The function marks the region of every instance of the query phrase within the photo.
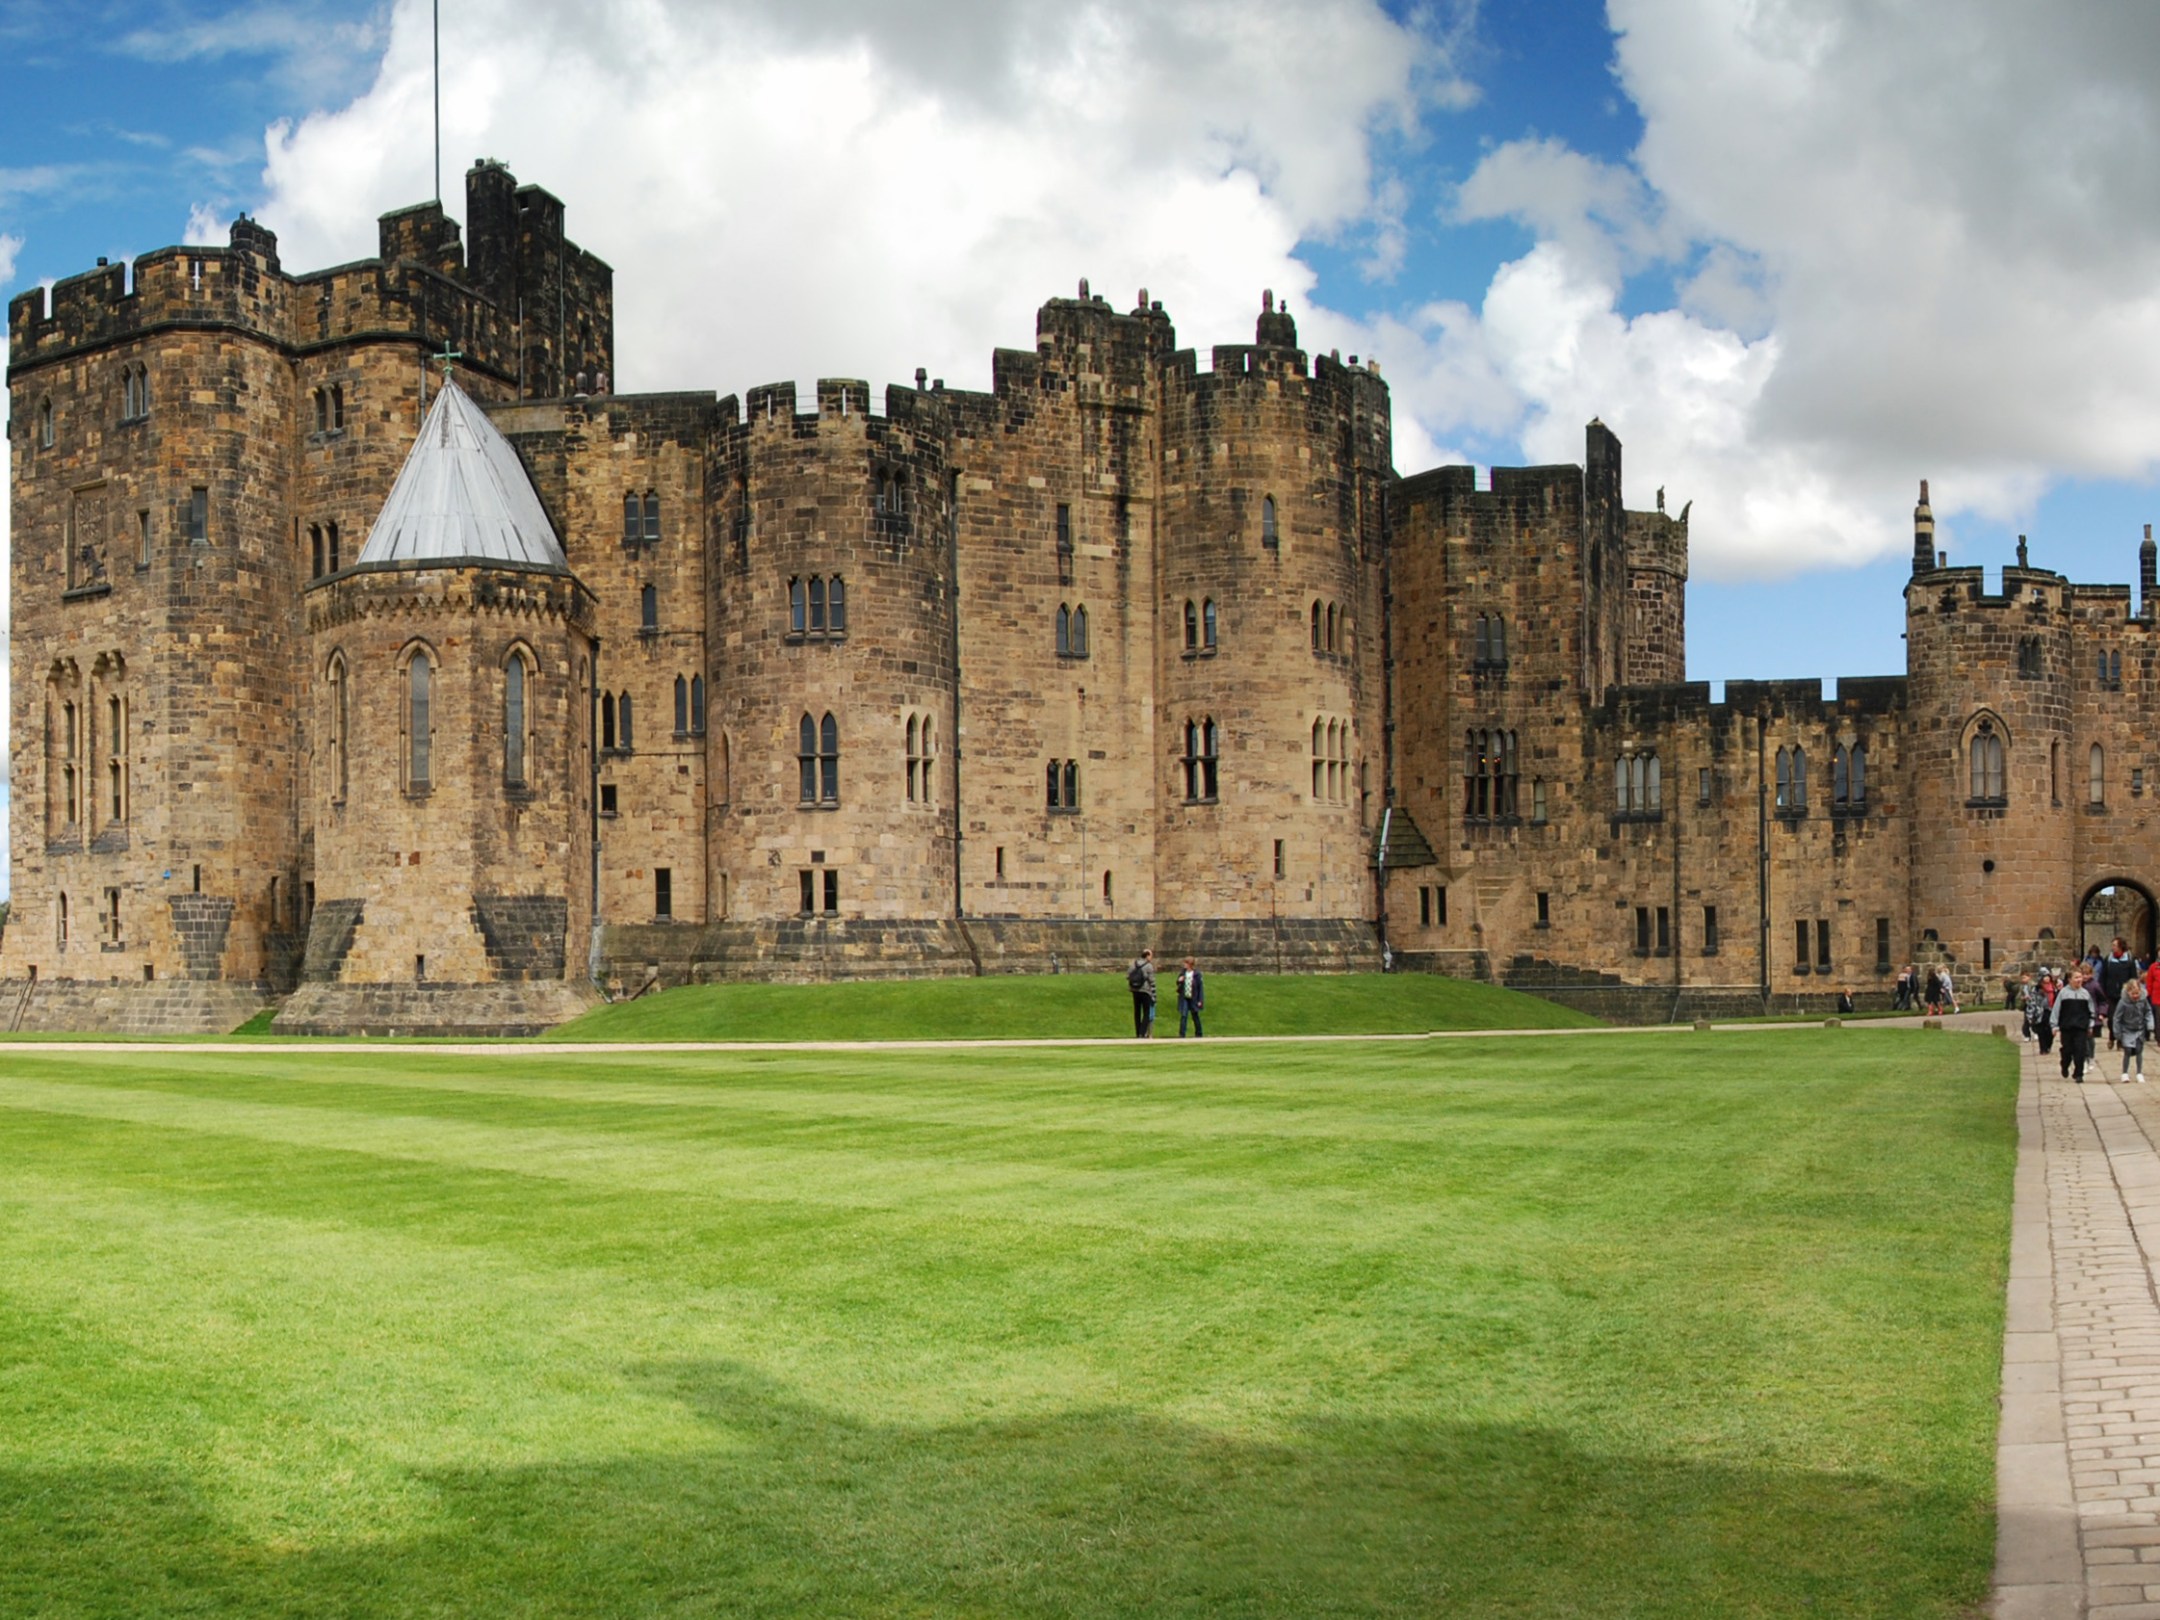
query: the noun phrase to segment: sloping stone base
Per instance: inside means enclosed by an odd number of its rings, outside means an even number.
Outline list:
[[[174,980],[139,984],[39,979],[33,989],[20,979],[0,983],[0,1026],[44,1033],[228,1034],[275,1001],[267,986],[260,984]],[[31,990],[25,1006],[24,990]]]
[[[662,986],[725,981],[812,982],[847,979],[935,977],[1014,973],[1119,972],[1145,947],[1153,946],[1160,962],[1173,963],[1192,953],[1209,969],[1254,972],[1339,972],[1379,970],[1379,946],[1371,925],[1355,921],[1253,921],[1222,919],[1172,922],[991,919],[886,922],[813,918],[709,925],[616,925],[603,930],[602,979],[633,991],[653,978]]]
[[[271,1026],[276,1033],[306,1035],[378,1035],[482,1037],[536,1035],[599,1004],[599,995],[583,981],[552,980],[476,985],[420,983],[305,983],[289,998]]]

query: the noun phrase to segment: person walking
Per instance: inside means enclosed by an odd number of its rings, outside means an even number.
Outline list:
[[[2121,1053],[2122,1080],[2143,1083],[2142,1049],[2154,1029],[2153,1008],[2140,980],[2133,978],[2126,982],[2122,998],[2116,1004],[2111,1019],[2112,1031]]]
[[[2082,968],[2072,970],[2070,981],[2056,996],[2053,1021],[2060,1043],[2059,1067],[2062,1078],[2074,1078],[2078,1084],[2084,1083],[2086,1063],[2092,1059],[2093,1039],[2093,1000],[2085,988]]]
[[[1187,956],[1176,981],[1180,1039],[1186,1038],[1188,1017],[1193,1038],[1203,1038],[1202,1017],[1204,1002],[1204,978],[1193,957]]]
[[[1926,1014],[1930,1017],[1940,1017],[1947,994],[1946,982],[1948,977],[1937,967],[1932,965],[1924,971],[1921,993]]]
[[[2120,1002],[2125,985],[2138,976],[2137,963],[2128,953],[2126,941],[2118,935],[2111,943],[2110,952],[2101,964],[2096,992],[2096,1011],[2106,1021],[2111,1041],[2116,1044],[2111,1016],[2113,1008]]]
[[[1895,983],[1893,1010],[1900,1012],[1910,1011],[1913,1005],[1915,989],[1913,967],[1907,964],[1899,971]]]
[[[2041,1054],[2049,1053],[2052,1043],[2052,1032],[2050,1027],[2052,978],[2044,969],[2038,980],[2026,974],[2021,996],[2023,1015],[2023,1038],[2038,1041]]]
[[[1133,998],[1135,1038],[1149,1038],[1152,1034],[1157,1002],[1157,978],[1152,947],[1144,949],[1128,970],[1127,979]]]
[[[2031,972],[2021,972],[2011,984],[2009,997],[2006,1005],[2008,1009],[2019,1011],[2021,1015],[2020,1042],[2030,1039],[2033,1032],[2030,1017],[2030,1005],[2034,984]]]

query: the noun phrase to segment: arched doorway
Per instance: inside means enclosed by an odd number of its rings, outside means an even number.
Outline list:
[[[2109,878],[2089,889],[2081,905],[2081,952],[2098,947],[2104,954],[2118,935],[2128,941],[2131,952],[2143,960],[2152,960],[2155,947],[2156,909],[2152,895],[2140,885],[2125,879]]]

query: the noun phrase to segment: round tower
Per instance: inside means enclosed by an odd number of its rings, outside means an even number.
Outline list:
[[[454,382],[442,388],[355,565],[308,588],[310,765],[316,895],[300,986],[276,1021],[281,1032],[533,1033],[576,1013],[592,999],[586,970],[593,908],[590,719],[593,599],[576,578],[515,452]]]
[[[2076,834],[2070,735],[2075,643],[2066,609],[2067,580],[2060,574],[2028,567],[2006,568],[2000,594],[1987,594],[1983,568],[1938,566],[1932,513],[1925,482],[1915,512],[1914,571],[1905,589],[1909,727],[1903,754],[1910,833],[1911,960],[1948,962],[1963,983],[2035,958],[2059,960],[2072,948],[2071,888]]]
[[[1165,486],[1161,532],[1180,538],[1160,556],[1158,747],[1167,773],[1156,893],[1160,915],[1183,917],[1345,919],[1372,915],[1369,839],[1385,794],[1379,688],[1364,673],[1379,666],[1378,525],[1366,532],[1358,428],[1377,406],[1385,436],[1384,398],[1375,376],[1326,358],[1309,374],[1290,313],[1264,293],[1253,346],[1218,346],[1210,373],[1186,375],[1165,397],[1165,451],[1185,474]]]

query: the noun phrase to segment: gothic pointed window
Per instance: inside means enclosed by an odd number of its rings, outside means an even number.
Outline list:
[[[835,575],[830,579],[828,598],[829,604],[828,625],[830,633],[836,636],[844,635],[847,630],[847,599],[845,582],[841,576]]]
[[[529,743],[528,720],[529,670],[522,652],[513,651],[504,665],[504,781],[508,787],[521,788],[527,784]]]
[[[1311,605],[1311,650],[1317,653],[1323,650],[1322,635],[1322,605],[1316,598]]]
[[[1090,653],[1089,640],[1088,614],[1084,605],[1074,608],[1071,632],[1071,644],[1072,656],[1085,659]]]
[[[1199,641],[1199,625],[1197,605],[1189,598],[1183,605],[1183,625],[1184,647],[1189,652],[1198,650]]]
[[[642,538],[641,499],[636,493],[625,494],[623,505],[623,526],[622,539],[625,546],[636,545]]]
[[[816,721],[806,712],[800,720],[798,753],[799,775],[799,798],[802,803],[811,804],[816,801],[817,789],[818,736]]]
[[[674,683],[674,731],[677,736],[686,736],[689,731],[689,701],[688,684],[685,677],[678,675]]]
[[[661,536],[660,521],[660,499],[656,492],[648,490],[644,493],[642,501],[643,520],[642,537],[646,543],[657,543]]]
[[[1969,797],[1972,802],[1991,805],[2006,802],[2004,743],[1991,718],[1982,718],[1975,727],[1968,746]]]
[[[1279,547],[1279,535],[1276,502],[1272,496],[1264,496],[1262,504],[1262,521],[1261,530],[1263,546],[1272,549]]]
[[[789,581],[790,633],[797,636],[803,635],[807,627],[806,588],[804,580],[798,577]]]
[[[1803,812],[1807,809],[1807,795],[1808,777],[1806,755],[1803,749],[1795,748],[1792,753],[1791,778],[1791,797],[1790,806],[1794,811]]]
[[[1218,644],[1218,633],[1219,625],[1217,607],[1212,599],[1208,599],[1203,602],[1202,644],[1205,650],[1214,651]]]
[[[2089,748],[2088,763],[2089,767],[2088,800],[2093,805],[2102,805],[2105,801],[2105,754],[2102,745],[2095,743]]]
[[[630,751],[634,748],[633,727],[633,703],[631,694],[624,692],[618,696],[617,705],[619,744],[624,751]]]
[[[640,598],[641,621],[640,626],[641,633],[648,635],[656,634],[658,629],[656,585],[646,584],[641,587]]]
[[[1774,808],[1779,811],[1786,811],[1792,808],[1791,787],[1791,753],[1786,747],[1778,747],[1775,756],[1775,775]]]
[[[325,721],[327,789],[332,803],[343,803],[346,797],[347,782],[348,721],[346,664],[342,653],[333,653],[327,671],[327,710]]]
[[[702,675],[693,675],[691,679],[690,718],[690,732],[696,736],[705,736],[707,728],[707,713],[705,684]]]
[[[812,634],[823,634],[827,629],[827,614],[826,581],[822,576],[812,576],[809,582],[809,628]]]
[[[404,764],[404,787],[408,793],[423,794],[431,790],[432,782],[433,665],[425,650],[415,649],[406,662],[404,701],[400,707],[402,738],[401,756]]]
[[[1056,652],[1059,657],[1071,657],[1071,621],[1070,610],[1067,605],[1061,604],[1057,611],[1056,622]]]
[[[905,796],[908,803],[919,802],[919,779],[921,768],[920,721],[911,715],[906,721],[905,732]]]

